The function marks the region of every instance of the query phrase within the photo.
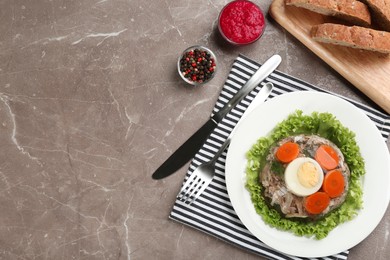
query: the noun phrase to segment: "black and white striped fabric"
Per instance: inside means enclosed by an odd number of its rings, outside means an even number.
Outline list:
[[[178,200],[176,200],[171,213],[170,218],[214,236],[225,241],[251,251],[254,253],[270,259],[301,259],[301,258],[283,254],[269,247],[252,235],[241,222],[235,212],[228,197],[225,181],[224,171],[225,167],[226,150],[218,160],[215,167],[216,174],[212,182],[194,203],[189,206]],[[259,85],[227,115],[213,132],[191,162],[185,180],[186,181],[198,165],[211,159],[228,136],[242,115],[245,110],[261,88]],[[216,104],[213,112],[217,112],[244,84],[249,78],[261,65],[246,57],[240,55],[234,62],[230,73],[227,79]],[[274,88],[269,98],[286,93],[294,91],[301,91],[314,90],[324,92],[326,91],[293,77],[287,75],[278,71],[274,71],[265,81],[274,83]],[[346,99],[366,113],[371,120],[375,123],[386,141],[390,132],[390,116],[360,103]],[[338,254],[321,259],[348,259],[349,250]]]

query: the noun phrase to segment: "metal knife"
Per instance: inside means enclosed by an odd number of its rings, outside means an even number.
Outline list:
[[[266,61],[249,79],[245,84],[233,97],[229,102],[216,113],[195,133],[171,155],[152,175],[152,179],[162,179],[174,173],[192,158],[201,147],[213,130],[229,111],[236,105],[249,93],[278,67],[281,61],[281,57],[278,55],[274,55]],[[264,97],[264,101],[268,95],[268,94]]]

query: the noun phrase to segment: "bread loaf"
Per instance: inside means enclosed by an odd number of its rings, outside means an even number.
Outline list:
[[[362,2],[364,2],[368,5],[370,10],[372,14],[373,20],[375,20],[377,24],[377,26],[384,30],[389,31],[390,31],[390,0],[362,0]]]
[[[367,5],[361,2],[354,0],[286,0],[286,4],[307,9],[320,14],[337,17],[355,25],[361,25],[359,26],[369,27],[371,24],[371,16]]]
[[[390,53],[390,32],[380,31],[368,28],[356,26],[347,26],[338,24],[328,23],[317,25],[312,27],[311,33],[311,37],[315,40],[319,42],[328,43],[350,47],[360,49],[379,52],[384,53]]]

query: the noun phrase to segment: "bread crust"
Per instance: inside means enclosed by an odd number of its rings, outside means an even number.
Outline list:
[[[371,15],[367,5],[359,1],[353,0],[285,0],[286,4],[307,9],[320,14],[337,17],[338,18],[356,25],[367,27],[371,26]]]
[[[365,3],[369,6],[370,11],[372,12],[372,16],[376,23],[378,27],[384,30],[389,31],[390,31],[390,0],[360,0]]]
[[[315,40],[319,42],[328,43],[350,47],[358,49],[373,51],[384,53],[390,53],[390,32],[380,31],[368,28],[357,26],[347,26],[339,24],[327,23],[323,24],[312,26],[311,37]]]

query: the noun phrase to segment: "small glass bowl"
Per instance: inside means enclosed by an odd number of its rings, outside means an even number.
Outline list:
[[[221,36],[228,42],[233,45],[239,46],[243,45],[247,45],[255,42],[261,38],[266,28],[266,22],[265,18],[264,13],[260,7],[258,5],[251,1],[245,0],[237,0],[235,1],[229,2],[229,3],[225,5],[221,11],[220,11],[218,19],[218,29],[220,33]],[[232,38],[225,34],[221,24],[222,14],[223,16],[224,12],[230,8],[233,8],[238,9],[234,12],[233,12],[235,16],[237,16],[237,14],[246,14],[253,15],[253,13],[244,12],[243,10],[238,10],[243,8],[245,7],[241,4],[250,5],[256,8],[260,15],[261,15],[262,27],[257,37],[249,40],[242,39],[241,41],[236,41]],[[238,17],[240,18],[234,17],[225,17],[225,19],[243,19],[243,17]],[[235,30],[240,31],[244,29],[240,27]]]
[[[209,49],[203,46],[197,45],[190,47],[183,51],[178,59],[177,66],[178,72],[182,79],[187,83],[195,86],[204,84],[208,82],[215,76],[217,68],[217,62],[215,54]],[[191,64],[191,50],[193,53],[194,60]],[[211,66],[209,68],[207,63]],[[190,60],[186,60],[187,57]],[[198,53],[201,55],[196,55]]]

